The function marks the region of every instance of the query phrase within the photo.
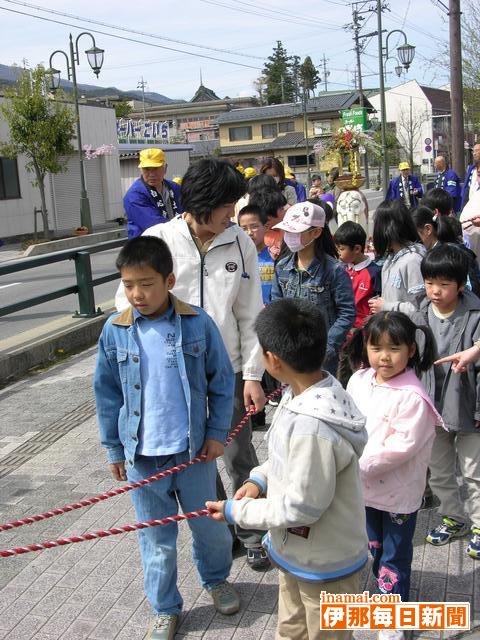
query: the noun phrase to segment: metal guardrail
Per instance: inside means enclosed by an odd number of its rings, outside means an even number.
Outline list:
[[[23,271],[46,265],[69,260],[75,260],[76,284],[5,306],[0,306],[0,317],[13,313],[56,299],[72,294],[78,294],[79,310],[73,317],[91,318],[103,314],[100,308],[95,309],[94,287],[115,280],[120,276],[117,272],[98,278],[93,278],[91,264],[90,255],[96,253],[122,246],[127,241],[126,237],[96,244],[86,247],[64,250],[50,254],[12,261],[5,264],[0,264],[0,276]]]

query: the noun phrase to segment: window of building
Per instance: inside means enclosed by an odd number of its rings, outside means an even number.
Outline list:
[[[263,139],[268,138],[276,138],[278,134],[277,124],[276,123],[273,123],[269,124],[263,124],[262,127],[262,137]]]
[[[289,121],[285,122],[280,122],[278,125],[278,129],[279,133],[284,133],[293,132],[295,129],[295,125],[294,121]]]
[[[241,127],[229,127],[229,141],[243,141],[252,139],[252,126],[243,126]]]
[[[1,157],[0,158],[0,200],[13,199],[18,199],[21,197],[18,173],[17,161]]]
[[[292,168],[300,166],[306,166],[307,162],[307,155],[299,155],[297,156],[288,156],[287,160],[288,166]],[[309,157],[309,167],[315,167],[315,155],[313,152]]]
[[[323,121],[316,121],[313,123],[314,127],[314,135],[321,135],[330,134],[332,131],[332,124],[331,120],[327,120]]]

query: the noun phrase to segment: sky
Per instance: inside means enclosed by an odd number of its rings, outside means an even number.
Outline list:
[[[79,43],[81,64],[77,67],[77,82],[101,86],[114,86],[123,90],[134,90],[142,78],[146,83],[146,91],[153,91],[175,99],[190,100],[200,83],[200,71],[205,85],[222,98],[255,95],[254,83],[278,39],[291,55],[310,56],[319,69],[323,81],[323,55],[326,59],[328,90],[343,90],[354,87],[355,60],[352,33],[343,27],[352,21],[352,5],[344,0],[254,0],[164,0],[124,2],[108,0],[33,0],[29,2],[17,0],[0,0],[1,63],[34,67],[41,62],[48,67],[50,55],[56,49],[68,50],[69,32],[75,37],[84,30],[92,31],[98,47],[105,49],[105,60],[98,80],[94,75],[83,52],[91,46],[90,37],[82,36]],[[442,44],[448,38],[448,23],[438,0],[405,0],[391,4],[392,8],[383,12],[383,30],[404,29],[408,42],[416,46],[416,55],[409,73],[400,80],[393,74],[394,60],[387,61],[386,86],[395,86],[404,81],[416,79],[423,84],[440,87],[448,82],[448,70],[432,61],[438,60]],[[362,61],[363,87],[378,87],[378,40],[373,37],[367,39]],[[377,29],[377,14],[366,11],[362,31],[366,34]],[[399,34],[392,34],[388,42],[392,53],[403,40]],[[52,63],[66,75],[65,59],[58,53]],[[361,10],[377,4],[372,1],[355,3]],[[171,42],[162,37],[184,42]]]

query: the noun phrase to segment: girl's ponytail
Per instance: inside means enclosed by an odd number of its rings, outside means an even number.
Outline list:
[[[346,388],[348,382],[353,373],[362,367],[365,362],[365,334],[363,328],[357,328],[353,333],[351,338],[343,348],[340,353],[338,370],[337,371],[337,378],[344,388]]]
[[[436,343],[430,327],[423,325],[417,325],[415,328],[423,334],[423,344],[421,354],[418,342],[416,339],[417,348],[417,352],[412,360],[414,360],[413,365],[417,376],[420,377],[421,373],[425,372],[432,367],[436,357]]]

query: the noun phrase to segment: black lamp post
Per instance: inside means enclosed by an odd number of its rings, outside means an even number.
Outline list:
[[[406,71],[411,66],[415,53],[415,46],[408,43],[406,35],[403,31],[398,29],[390,31],[387,35],[384,48],[382,42],[382,0],[377,0],[378,43],[379,59],[380,99],[381,123],[381,140],[383,164],[382,185],[385,196],[388,189],[389,177],[389,165],[387,153],[386,136],[386,118],[385,79],[384,61],[388,60],[389,56],[389,49],[388,44],[390,36],[397,32],[403,35],[404,43],[396,48],[397,53],[401,63]]]
[[[97,47],[95,41],[94,36],[88,32],[82,32],[77,37],[74,45],[71,33],[69,37],[69,50],[70,56],[62,50],[56,50],[51,54],[49,62],[50,68],[46,71],[50,78],[50,89],[53,93],[60,87],[60,71],[52,67],[52,61],[54,56],[59,53],[65,57],[67,70],[68,79],[72,81],[73,87],[73,92],[76,115],[78,149],[80,166],[81,193],[80,198],[80,217],[81,225],[92,231],[92,225],[89,201],[86,188],[84,161],[82,143],[78,96],[78,89],[76,77],[76,67],[79,63],[79,59],[78,40],[84,35],[90,36],[94,46],[85,51],[90,66],[97,78],[103,64],[104,50]]]

